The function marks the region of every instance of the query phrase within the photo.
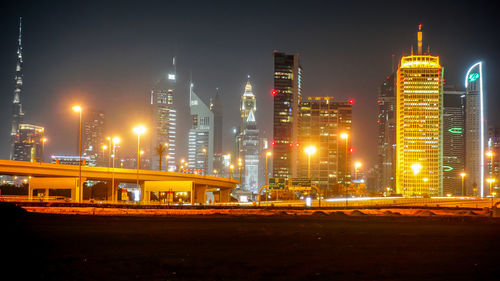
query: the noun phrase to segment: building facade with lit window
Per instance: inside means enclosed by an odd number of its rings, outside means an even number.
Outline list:
[[[488,193],[485,190],[485,136],[486,138],[483,103],[483,93],[482,64],[479,62],[470,67],[466,75],[465,80],[466,95],[465,98],[466,102],[465,129],[465,171],[467,175],[465,178],[465,188],[467,196],[478,196],[482,197]]]
[[[420,29],[418,35],[418,55],[403,56],[400,62],[397,73],[397,111],[396,148],[397,152],[396,181],[397,192],[405,196],[438,196],[442,195],[443,178],[442,180],[443,152],[442,144],[443,128],[442,114],[443,110],[443,68],[440,64],[439,57],[428,54],[422,54],[422,36]]]
[[[175,56],[172,62],[172,67],[166,76],[162,78],[155,88],[151,91],[150,102],[152,110],[152,122],[153,126],[150,149],[152,170],[161,170],[176,171],[176,142],[177,114],[174,103],[174,97],[176,86],[176,67]],[[162,156],[162,167],[160,167],[159,155],[157,151],[158,145],[162,145],[166,150]]]
[[[239,136],[236,140],[240,142],[238,145],[239,152],[237,157],[242,160],[242,188],[247,191],[258,192],[259,174],[259,132],[256,121],[256,98],[253,92],[250,80],[248,80],[245,86],[244,92],[240,101],[240,121]]]
[[[105,136],[104,138],[105,114],[101,111],[95,110],[91,110],[85,112],[82,116],[82,155],[89,158],[89,162],[88,165],[93,166],[101,165],[106,167],[108,158],[107,154],[103,154],[102,146],[106,143]]]
[[[464,129],[465,125],[465,91],[461,91],[452,86],[444,85],[443,98],[443,179],[443,195],[462,195],[462,182],[460,174],[464,171],[465,159],[465,133]]]
[[[385,78],[379,89],[379,93],[377,102],[378,106],[377,127],[378,131],[377,150],[378,155],[376,169],[376,186],[377,191],[384,191],[388,188],[395,190],[396,154],[396,96],[395,73],[393,73]]]
[[[317,186],[321,189],[323,194],[330,195],[337,195],[344,194],[342,187],[351,183],[351,153],[350,149],[351,145],[352,107],[352,101],[346,102],[334,101],[334,97],[309,97],[300,103],[300,119],[298,141],[295,145],[299,152],[298,159],[298,177],[308,177],[308,154],[304,152],[306,147],[313,146],[316,148],[316,152],[310,156],[311,162],[310,173],[313,185]],[[346,139],[341,139],[341,134],[346,134],[350,137]]]
[[[13,160],[19,161],[38,162],[40,161],[42,145],[42,141],[44,133],[44,127],[28,124],[19,124],[14,145]]]
[[[490,128],[488,131],[488,143],[487,141],[488,150],[486,162],[487,162],[487,177],[495,180],[492,186],[495,187],[495,192],[499,193],[498,187],[500,186],[500,128]]]
[[[188,170],[193,173],[204,174],[209,174],[213,171],[214,135],[214,114],[210,109],[210,108],[194,91],[194,84],[190,82],[190,112],[192,119],[192,125],[188,135]]]
[[[295,146],[298,138],[299,124],[299,106],[302,96],[303,70],[299,62],[299,54],[291,55],[274,51],[274,74],[273,105],[274,109],[273,116],[273,154],[272,158],[273,166],[273,176],[286,178],[297,176],[297,162],[298,150]]]

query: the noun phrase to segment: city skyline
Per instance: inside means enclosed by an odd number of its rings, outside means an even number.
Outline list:
[[[182,39],[182,31],[176,31],[171,42],[159,45],[166,48],[152,48],[133,44],[133,37],[120,35],[118,25],[107,25],[106,31],[114,31],[116,36],[127,43],[117,52],[123,55],[129,55],[133,58],[118,65],[126,68],[138,63],[144,50],[165,51],[161,56],[151,56],[154,61],[149,67],[141,66],[129,73],[117,69],[117,56],[104,56],[111,51],[100,44],[94,45],[84,58],[89,58],[91,62],[85,62],[68,55],[75,51],[82,55],[82,49],[74,48],[77,40],[67,35],[68,29],[55,28],[45,15],[32,12],[34,8],[25,7],[26,13],[23,17],[24,90],[21,101],[26,112],[25,123],[33,123],[45,127],[48,139],[47,154],[75,154],[75,144],[67,142],[60,136],[75,139],[77,119],[69,110],[73,102],[78,100],[86,108],[106,109],[106,116],[110,116],[110,131],[106,135],[122,135],[124,149],[134,155],[135,139],[131,129],[136,123],[146,119],[137,103],[145,100],[154,84],[154,80],[167,72],[171,57],[179,53],[180,78],[177,103],[186,109],[188,92],[188,73],[192,72],[202,99],[207,100],[219,86],[224,94],[224,139],[229,139],[231,127],[238,124],[227,120],[235,120],[239,113],[235,106],[238,102],[243,76],[251,74],[256,94],[261,106],[257,118],[263,136],[272,137],[272,128],[268,124],[272,117],[272,79],[272,69],[270,52],[275,49],[289,53],[300,53],[301,63],[307,72],[304,87],[304,96],[334,96],[338,102],[352,98],[357,101],[353,114],[354,130],[353,145],[355,149],[355,157],[364,159],[367,163],[374,164],[377,132],[375,128],[377,113],[377,88],[391,68],[391,55],[395,52],[397,61],[402,54],[397,51],[398,47],[407,51],[414,40],[415,26],[420,23],[424,25],[432,43],[433,53],[437,53],[445,67],[445,76],[448,81],[461,87],[466,68],[482,58],[484,62],[487,105],[495,104],[494,94],[498,88],[493,80],[495,62],[493,53],[476,45],[467,49],[456,44],[445,44],[445,38],[452,42],[465,41],[461,33],[469,27],[459,26],[437,26],[433,18],[425,19],[415,16],[398,25],[386,43],[373,42],[367,55],[355,47],[352,52],[344,49],[357,40],[349,39],[348,33],[327,30],[340,39],[348,39],[346,46],[340,46],[334,42],[326,40],[322,47],[312,47],[299,41],[280,40],[284,37],[266,30],[266,24],[258,25],[257,31],[264,33],[254,39],[263,42],[251,47],[257,50],[243,59],[245,63],[237,64],[237,71],[232,71],[230,46],[219,45],[219,49],[210,60],[199,56],[211,49],[204,45],[193,47],[197,41]],[[0,85],[3,91],[3,112],[9,112],[14,84],[12,80],[15,68],[15,48],[18,19],[13,17],[3,18],[4,42],[0,56],[6,62],[2,64]],[[56,36],[58,49],[63,56],[59,60],[46,61],[56,55],[44,49],[40,36],[35,34],[37,26],[35,20],[41,20],[42,25],[50,31],[49,35]],[[347,52],[346,59],[328,60],[323,64],[313,51],[334,47],[333,53]],[[375,26],[363,26],[364,29],[353,27],[349,30],[360,40],[368,42],[371,36],[366,34]],[[142,38],[148,27],[155,29],[163,25],[153,22],[146,22],[131,34]],[[79,24],[95,24],[101,20],[96,12],[97,19],[92,19],[90,11],[89,18],[78,21]],[[212,60],[218,60],[222,66],[215,74],[209,71]],[[189,116],[179,116],[179,127],[189,128]],[[127,26],[135,26],[143,16],[143,7]],[[8,135],[1,139],[3,158],[7,158],[8,152],[5,148],[8,141]],[[367,71],[354,72],[361,62],[370,64]],[[104,37],[105,31],[96,31],[98,42],[109,43]],[[370,81],[356,86],[349,75]],[[107,108],[120,99],[128,99],[118,108]],[[490,124],[498,126],[498,116],[491,116]],[[477,33],[487,21],[482,19],[475,28]],[[222,150],[229,152],[232,144],[226,141]],[[187,132],[180,132],[178,139],[187,139]],[[140,71],[144,72],[130,81],[124,81]],[[10,123],[4,122],[2,131],[7,132]],[[376,50],[381,55],[377,58],[371,47],[385,50]],[[94,38],[93,34],[80,34],[86,39]],[[187,152],[180,152],[177,157],[187,157]],[[312,17],[311,12],[306,9],[307,20]],[[46,73],[40,72],[40,66],[46,66]],[[374,136],[362,141],[364,134]],[[257,13],[259,8],[253,7],[250,11]],[[258,58],[256,63],[248,63],[253,58]],[[384,32],[376,32],[374,36],[382,36]],[[370,65],[379,65],[377,72]],[[179,151],[188,151],[185,144]],[[251,12],[245,12],[244,17],[249,18]],[[378,26],[392,27],[379,22]],[[78,71],[72,70],[79,65],[82,67]],[[93,70],[103,67],[103,72]],[[144,137],[151,137],[151,130]],[[322,80],[333,81],[325,84]],[[127,14],[131,11],[119,11]],[[277,37],[269,40],[273,34]],[[239,44],[237,40],[230,44]],[[189,50],[195,50],[191,56]],[[456,36],[459,29],[461,36]],[[99,78],[104,73],[105,79]],[[226,9],[237,9],[231,6]]]

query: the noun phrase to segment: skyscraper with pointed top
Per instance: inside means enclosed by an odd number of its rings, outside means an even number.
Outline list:
[[[209,107],[194,91],[194,84],[190,81],[190,112],[192,120],[192,125],[188,135],[188,170],[193,173],[205,174],[209,174],[213,171],[214,141],[214,114]]]
[[[438,57],[422,53],[422,26],[419,24],[418,35],[418,54],[402,57],[397,72],[396,80],[397,90],[396,102],[397,106],[396,151],[397,155],[396,174],[396,183],[397,193],[407,196],[442,196],[443,178],[443,70]]]
[[[244,92],[241,98],[240,107],[241,120],[240,127],[240,135],[238,139],[240,140],[239,151],[239,155],[242,160],[243,166],[239,169],[243,169],[242,178],[241,180],[243,189],[249,191],[258,192],[259,172],[259,131],[257,127],[255,116],[256,112],[256,98],[253,92],[251,83],[250,82],[250,76],[248,76],[248,80],[245,86]]]
[[[22,18],[19,18],[19,33],[17,51],[17,58],[15,80],[15,87],[14,91],[13,104],[12,119],[10,137],[11,135],[11,140],[10,159],[12,160],[14,156],[14,146],[19,128],[19,126],[23,121],[24,113],[22,107],[21,101],[21,97],[23,82],[23,77],[22,68],[23,64],[22,47]]]
[[[174,101],[174,97],[176,89],[176,60],[175,56],[172,60],[172,66],[169,72],[162,78],[151,92],[151,100],[153,129],[151,143],[152,166],[153,170],[162,170],[175,171],[176,167],[176,119],[176,110]],[[160,155],[158,146],[162,147],[165,150],[162,156],[162,161],[159,160]]]

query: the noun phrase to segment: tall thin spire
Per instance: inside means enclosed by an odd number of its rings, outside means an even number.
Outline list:
[[[418,43],[418,55],[422,55],[422,43],[423,39],[422,30],[422,24],[419,24],[418,29],[417,37]]]
[[[19,33],[17,51],[17,58],[15,80],[15,85],[13,101],[12,121],[11,132],[11,153],[10,158],[12,159],[13,155],[15,138],[18,131],[18,126],[22,123],[23,119],[24,113],[22,109],[21,99],[20,99],[22,91],[23,81],[22,64],[23,66],[22,47],[22,16],[19,19]]]

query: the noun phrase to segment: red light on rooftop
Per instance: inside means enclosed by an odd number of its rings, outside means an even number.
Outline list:
[[[348,100],[349,104],[352,104],[350,105],[354,104],[354,99],[350,99]]]
[[[275,141],[272,141],[272,145],[275,145]]]
[[[354,148],[351,147],[349,150],[350,153],[353,153],[354,152]]]
[[[272,95],[275,96],[277,95],[277,92],[274,88],[272,91]]]

